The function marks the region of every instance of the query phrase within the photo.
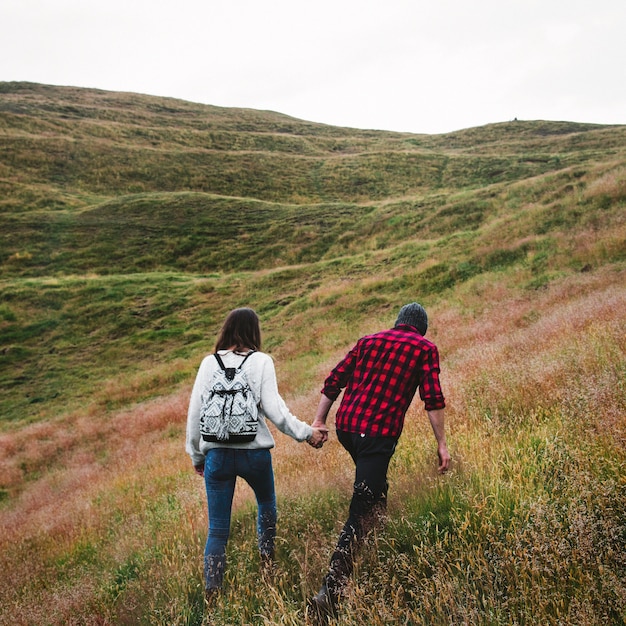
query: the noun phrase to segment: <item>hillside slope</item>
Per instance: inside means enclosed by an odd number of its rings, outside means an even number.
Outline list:
[[[434,137],[330,127],[268,112],[227,109],[153,97],[19,83],[1,83],[0,88],[0,286],[2,290],[0,356],[2,422],[36,419],[96,391],[97,381],[132,371],[141,372],[197,354],[230,306],[248,303],[259,309],[270,329],[305,310],[313,321],[319,316],[361,321],[415,297],[431,299],[478,276],[508,270],[518,283],[534,290],[563,274],[625,261],[626,126],[608,127],[571,123],[511,122]],[[276,332],[274,344],[290,343],[288,333]],[[162,386],[161,374],[148,386],[148,395]],[[190,372],[185,364],[181,373],[168,374],[175,381]]]
[[[433,437],[419,401],[414,401],[390,469],[389,526],[365,548],[337,626],[563,625],[594,626],[626,623],[626,221],[626,127],[533,121],[491,125],[435,137],[329,127],[270,112],[218,108],[162,98],[20,83],[0,83],[0,572],[0,625],[114,624],[170,625],[304,624],[303,599],[316,590],[348,507],[353,479],[347,457],[334,436],[319,452],[277,433],[273,453],[280,515],[276,578],[259,580],[253,499],[243,484],[237,488],[226,587],[210,618],[203,614],[201,556],[207,526],[203,487],[183,451],[186,405],[199,360],[210,350],[225,313],[234,306],[253,306],[262,318],[263,348],[275,358],[281,395],[301,419],[312,419],[323,378],[359,335],[391,325],[401,304],[418,299],[430,313],[429,335],[440,349],[452,472],[438,477]]]
[[[23,275],[165,271],[203,272],[270,267],[333,258],[349,251],[384,247],[415,238],[428,239],[475,229],[524,200],[524,189],[532,189],[539,203],[548,204],[556,195],[578,193],[594,181],[617,170],[625,157],[626,128],[568,123],[514,122],[437,136],[413,135],[339,128],[305,122],[274,113],[214,107],[155,97],[7,82],[0,85],[0,171],[2,246],[0,275]],[[229,256],[215,252],[218,241],[229,247]],[[547,231],[554,217],[541,215]],[[576,221],[577,214],[555,218]]]

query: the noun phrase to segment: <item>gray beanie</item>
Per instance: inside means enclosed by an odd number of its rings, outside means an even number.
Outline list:
[[[398,315],[395,325],[407,324],[417,328],[418,332],[422,335],[425,335],[428,327],[428,319],[426,311],[421,305],[416,302],[413,302],[402,307]]]

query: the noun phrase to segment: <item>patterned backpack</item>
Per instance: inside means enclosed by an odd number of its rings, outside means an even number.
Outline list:
[[[234,444],[250,442],[256,437],[258,426],[258,407],[245,373],[241,367],[254,351],[250,351],[237,368],[226,368],[220,356],[216,352],[214,355],[220,367],[215,371],[209,384],[203,392],[200,416],[200,432],[205,441],[227,444]]]

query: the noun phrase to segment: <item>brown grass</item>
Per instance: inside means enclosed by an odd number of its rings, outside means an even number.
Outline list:
[[[607,478],[605,495],[598,494],[592,471],[613,473],[626,462],[626,396],[624,392],[626,305],[625,273],[607,270],[580,274],[538,292],[515,291],[503,284],[469,283],[457,302],[441,302],[431,308],[431,333],[442,351],[444,387],[448,398],[447,426],[454,463],[449,477],[437,477],[434,440],[422,409],[414,404],[391,469],[390,526],[364,554],[339,624],[348,625],[397,623],[428,624],[502,623],[501,588],[493,569],[496,556],[508,585],[517,586],[505,605],[516,623],[536,623],[528,611],[538,611],[548,623],[599,624],[598,608],[587,593],[567,598],[571,588],[558,585],[548,568],[589,587],[598,571],[605,571],[617,609],[626,606],[625,591],[597,541],[619,531],[621,512],[593,510],[619,500],[619,486]],[[12,492],[12,503],[1,510],[0,566],[4,572],[0,590],[1,624],[75,624],[194,623],[194,605],[201,583],[201,557],[207,524],[203,488],[184,452],[184,426],[189,386],[171,396],[108,414],[100,406],[1,435],[2,471]],[[241,606],[236,589],[245,582],[254,543],[236,532],[229,548],[234,563],[219,623],[302,623],[301,601],[318,583],[345,513],[353,479],[351,462],[334,438],[319,452],[277,433],[273,456],[280,504],[279,545],[284,569],[274,586],[266,589],[262,618],[254,596]],[[304,392],[291,388],[288,363],[277,362],[281,390],[293,412],[309,422],[314,413],[323,377],[338,355],[327,356],[312,366],[310,388]],[[437,509],[437,499],[449,500],[448,531],[428,541],[434,518],[415,516],[424,499]],[[568,503],[567,527],[552,504],[554,497],[539,477],[554,470],[555,488],[581,494],[581,504]],[[331,516],[298,520],[314,497],[335,493],[339,499]],[[236,524],[253,527],[252,494],[247,486],[239,484],[234,508],[244,515]],[[568,548],[551,545],[550,528]],[[484,601],[499,615],[490,623]],[[476,582],[471,572],[484,572],[485,585]],[[435,577],[424,577],[424,569],[435,568]],[[472,593],[493,593],[483,601]],[[504,511],[520,509],[507,521]],[[351,346],[337,347],[337,355]]]

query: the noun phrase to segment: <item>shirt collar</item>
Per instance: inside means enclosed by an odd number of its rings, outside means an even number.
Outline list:
[[[419,335],[422,336],[418,329],[414,326],[409,324],[400,324],[398,325],[393,328],[398,329],[399,329],[407,331],[411,331],[414,332]]]

